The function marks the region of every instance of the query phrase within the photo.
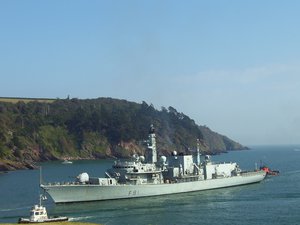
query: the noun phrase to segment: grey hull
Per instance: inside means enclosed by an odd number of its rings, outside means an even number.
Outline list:
[[[170,184],[154,184],[132,185],[101,185],[77,184],[71,185],[72,184],[64,185],[41,185],[42,188],[47,191],[54,201],[56,203],[80,202],[89,201],[96,201],[117,199],[121,199],[152,196],[191,192],[198,191],[221,188],[243,185],[260,182],[266,177],[266,173],[262,171],[255,172],[243,173],[242,175],[225,178],[214,179]]]

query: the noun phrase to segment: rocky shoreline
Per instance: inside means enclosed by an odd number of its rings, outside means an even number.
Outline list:
[[[38,167],[32,162],[21,162],[5,161],[0,161],[0,172],[4,172],[17,170],[26,169],[37,169]]]

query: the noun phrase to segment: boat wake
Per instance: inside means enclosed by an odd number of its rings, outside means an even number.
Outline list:
[[[96,216],[83,216],[81,217],[69,217],[69,221],[78,221],[90,219],[96,218]]]
[[[295,171],[289,171],[285,173],[287,174],[296,174],[300,173],[300,170],[293,170]]]
[[[27,209],[31,208],[27,206],[27,207],[12,208],[10,209],[0,209],[0,212],[6,212],[15,211]]]

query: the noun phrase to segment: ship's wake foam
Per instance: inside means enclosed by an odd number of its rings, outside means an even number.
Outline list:
[[[27,207],[12,208],[8,209],[0,209],[0,212],[6,212],[15,211],[27,209],[29,209],[31,208],[27,206]]]
[[[70,216],[69,221],[78,221],[92,219],[97,217],[95,216],[83,216],[79,217],[71,217]]]

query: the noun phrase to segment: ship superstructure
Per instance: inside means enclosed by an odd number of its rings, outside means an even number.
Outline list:
[[[41,186],[52,198],[56,203],[69,202],[94,201],[103,200],[142,197],[180,193],[241,185],[259,182],[264,179],[266,175],[266,171],[259,171],[245,172],[240,169],[237,163],[213,163],[208,155],[201,157],[200,150],[200,145],[198,140],[196,155],[188,155],[178,154],[175,150],[170,157],[163,156],[157,157],[156,137],[154,127],[150,126],[147,148],[145,156],[134,155],[131,160],[123,161],[119,160],[114,162],[111,168],[105,172],[105,177],[101,178],[97,177],[91,177],[86,173],[79,174],[75,182],[69,183],[42,184]]]

